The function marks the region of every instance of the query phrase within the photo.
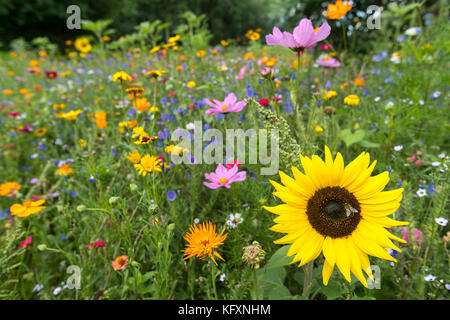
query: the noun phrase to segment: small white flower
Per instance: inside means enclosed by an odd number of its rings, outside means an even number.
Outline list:
[[[200,220],[197,218],[195,218],[194,221],[195,224],[198,224]]]
[[[432,166],[435,167],[436,167],[440,166],[441,162],[437,161],[433,162],[432,161]]]
[[[432,97],[434,98],[438,98],[441,94],[441,92],[440,91],[436,91],[432,93]]]
[[[56,287],[53,291],[53,295],[55,295],[55,296],[59,294],[62,290],[62,288],[60,287]]]
[[[195,127],[194,123],[189,123],[186,125],[186,129],[189,130],[194,130],[195,128]]]
[[[445,284],[445,288],[448,290],[450,290],[450,284]]]
[[[411,36],[417,35],[421,33],[421,28],[417,27],[412,27],[414,28],[410,28],[405,31],[405,34]]]
[[[448,222],[448,220],[442,217],[438,217],[440,218],[435,218],[435,222],[442,226],[447,226]]]
[[[224,282],[226,278],[226,274],[224,273],[223,272],[220,276],[219,280],[222,282]]]
[[[231,228],[235,228],[236,226],[244,221],[244,219],[242,218],[240,213],[234,213],[236,214],[231,214],[228,216],[227,225]]]
[[[38,292],[44,288],[44,285],[42,284],[38,284],[33,288],[32,292],[36,292],[36,291]]]
[[[401,145],[396,145],[398,146],[394,146],[394,150],[397,151],[397,152],[402,150],[403,148],[403,146]]]
[[[438,158],[442,159],[445,158],[445,153],[442,153],[438,155]]]
[[[377,97],[373,100],[376,102],[378,102],[381,98],[382,97]]]
[[[437,278],[431,274],[430,274],[424,277],[425,282],[426,281],[428,282],[432,282]]]
[[[423,197],[427,195],[427,193],[426,189],[421,189],[417,190],[416,194],[420,197]]]

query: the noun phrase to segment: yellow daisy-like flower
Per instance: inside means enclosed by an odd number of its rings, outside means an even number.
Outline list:
[[[141,161],[141,157],[138,151],[133,151],[135,152],[131,152],[127,157],[128,160],[135,164],[137,164]]]
[[[323,100],[328,100],[336,96],[337,96],[337,95],[336,91],[330,90],[332,91],[326,91],[323,98],[325,99]]]
[[[194,224],[189,229],[190,233],[186,233],[184,238],[188,243],[186,247],[182,252],[184,252],[184,260],[188,259],[194,256],[196,256],[201,259],[208,257],[217,265],[217,263],[214,258],[214,255],[224,261],[222,257],[219,253],[214,250],[224,243],[223,242],[227,237],[228,234],[223,234],[225,229],[217,236],[216,230],[216,226],[209,222],[200,224],[200,227]]]
[[[167,153],[175,155],[179,155],[183,153],[184,152],[188,151],[188,149],[183,148],[179,146],[171,145],[170,145],[166,147],[165,150]]]
[[[344,102],[345,104],[355,106],[359,104],[360,100],[360,99],[357,95],[351,94],[344,98]]]
[[[402,252],[390,239],[405,243],[405,241],[391,234],[386,228],[408,224],[408,222],[396,221],[387,217],[399,208],[402,197],[403,188],[390,191],[382,191],[389,181],[389,175],[387,171],[375,176],[370,176],[376,164],[375,160],[369,167],[370,155],[364,152],[344,168],[343,156],[338,152],[334,162],[329,148],[325,146],[325,162],[315,154],[310,158],[299,155],[306,174],[301,173],[296,167],[292,167],[294,179],[280,171],[281,184],[271,181],[276,190],[273,194],[286,203],[273,207],[263,207],[267,210],[278,215],[274,220],[277,224],[270,229],[276,232],[287,233],[284,237],[273,242],[277,244],[291,244],[287,256],[295,256],[292,263],[299,262],[301,266],[317,258],[322,251],[325,259],[322,272],[324,285],[327,285],[335,264],[347,281],[351,281],[350,271],[367,288],[367,283],[362,270],[372,277],[368,255],[396,262],[386,249],[387,247]]]
[[[127,73],[123,71],[118,71],[120,72],[116,72],[112,77],[112,81],[120,83],[125,82],[132,81],[132,77]]]
[[[40,128],[35,130],[35,135],[39,137],[40,137],[46,134],[47,130],[46,128]]]
[[[74,44],[75,48],[81,52],[84,53],[89,53],[87,52],[91,51],[92,47],[90,44],[89,39],[83,37],[81,38],[77,38]]]
[[[144,74],[145,76],[150,75],[154,78],[157,78],[163,74],[164,74],[168,71],[164,70],[151,70]]]
[[[194,88],[195,88],[196,84],[196,82],[194,81],[190,81],[188,82],[187,82],[186,86],[191,89]]]
[[[47,207],[45,206],[41,206],[45,201],[46,200],[33,201],[29,200],[25,200],[23,204],[24,205],[18,204],[13,204],[10,208],[11,214],[12,216],[16,215],[19,217],[26,217],[32,214],[35,214],[41,211]]]
[[[10,196],[14,195],[20,190],[21,186],[19,183],[15,182],[6,182],[1,184],[0,185],[0,196]]]
[[[145,156],[141,158],[140,163],[136,164],[134,164],[135,169],[138,171],[139,175],[141,175],[145,176],[149,173],[153,172],[154,171],[160,172],[162,171],[161,166],[161,162],[162,160],[154,156],[149,156],[151,155],[147,154]]]

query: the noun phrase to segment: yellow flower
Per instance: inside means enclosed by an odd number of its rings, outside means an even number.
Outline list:
[[[254,59],[255,57],[253,53],[249,52],[244,55],[244,60]]]
[[[353,94],[351,94],[344,98],[344,102],[345,104],[355,106],[359,104],[360,100],[358,96]]]
[[[185,149],[179,146],[171,145],[170,145],[166,147],[165,150],[167,153],[175,155],[179,155],[183,153],[184,152],[188,151],[188,149]]]
[[[157,78],[163,74],[165,74],[167,71],[163,69],[164,70],[151,70],[144,74],[146,75],[150,75],[154,78]]]
[[[3,94],[8,95],[10,95],[14,92],[13,91],[9,89],[5,89],[4,91],[3,89]]]
[[[141,175],[145,176],[149,173],[154,172],[152,171],[160,172],[162,171],[161,166],[161,162],[162,160],[154,156],[149,156],[151,155],[147,154],[140,160],[140,163],[136,164],[134,164],[135,169],[138,171],[139,175]]]
[[[150,50],[149,53],[152,54],[160,50],[162,48],[160,46],[156,46]]]
[[[222,40],[220,41],[221,45],[225,47],[229,45],[229,44],[226,40]]]
[[[174,43],[180,39],[180,35],[175,35],[177,36],[170,37],[168,40],[169,43]]]
[[[363,271],[373,279],[368,255],[396,262],[388,252],[387,248],[402,252],[390,239],[405,243],[407,242],[390,233],[387,229],[396,226],[407,225],[408,222],[396,221],[387,217],[392,214],[399,208],[402,197],[403,188],[390,191],[382,191],[389,181],[389,175],[387,171],[371,177],[376,161],[370,165],[370,155],[364,152],[344,168],[344,160],[339,152],[333,161],[329,148],[325,146],[325,161],[315,155],[310,158],[299,155],[305,173],[292,166],[293,178],[280,171],[281,184],[270,180],[277,192],[272,193],[286,203],[271,207],[263,208],[279,216],[274,219],[275,224],[270,230],[288,234],[273,242],[277,244],[291,244],[286,256],[294,256],[292,263],[300,262],[299,267],[314,260],[322,253],[325,258],[322,271],[323,284],[327,285],[335,265],[349,283],[351,280],[351,272],[367,288],[367,283]]]
[[[66,113],[63,112],[56,114],[56,118],[63,118],[67,120],[73,121],[73,120],[77,119],[78,115],[84,112],[81,110],[72,110]]]
[[[112,77],[112,81],[120,83],[125,82],[132,81],[132,77],[127,73],[123,71],[118,71],[120,72],[116,72]]]
[[[41,211],[47,207],[45,206],[40,206],[46,201],[44,200],[35,201],[25,200],[23,204],[24,205],[18,204],[14,204],[10,207],[11,215],[16,215],[19,217],[26,217],[32,214],[35,214]]]
[[[90,50],[91,52],[92,47],[90,44],[88,39],[84,37],[82,37],[76,39],[74,45],[76,49],[83,53],[88,53]]]
[[[210,222],[201,224],[199,228],[194,224],[189,228],[190,233],[186,233],[184,238],[188,243],[184,251],[184,260],[188,259],[194,256],[196,256],[201,259],[208,257],[217,265],[217,263],[214,258],[215,256],[224,261],[222,257],[219,253],[215,251],[219,246],[223,244],[224,240],[227,238],[227,234],[223,234],[225,230],[224,228],[221,233],[217,236],[216,230],[216,226]]]
[[[135,152],[131,152],[127,157],[128,160],[135,164],[137,164],[141,161],[141,157],[138,151],[133,151]]]
[[[40,137],[46,134],[47,130],[46,128],[40,128],[35,130],[35,135],[39,137]]]
[[[315,128],[315,131],[318,136],[325,130],[320,126],[317,125]]]
[[[337,96],[337,95],[336,91],[326,91],[323,98],[325,99],[323,100],[328,100],[336,96]]]
[[[55,175],[66,176],[73,174],[74,172],[72,168],[70,168],[69,164],[63,164],[55,171]]]
[[[84,147],[87,145],[87,141],[83,139],[79,139],[79,141],[78,141],[81,146]]]
[[[199,50],[196,55],[198,56],[196,57],[201,57],[205,56],[205,52],[206,54],[205,50]]]
[[[159,111],[159,108],[155,106],[152,106],[149,111],[151,112],[149,113],[154,113]]]
[[[187,83],[187,87],[192,89],[192,87],[193,89],[196,85],[195,81],[190,81]]]
[[[19,183],[15,182],[6,182],[2,184],[0,184],[0,196],[12,196],[16,194],[21,187],[21,186]]]

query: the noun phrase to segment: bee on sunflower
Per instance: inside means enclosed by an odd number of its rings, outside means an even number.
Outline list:
[[[345,167],[342,155],[338,152],[334,161],[329,148],[325,146],[325,162],[315,154],[310,158],[299,155],[305,174],[292,166],[293,178],[280,171],[281,184],[271,181],[276,190],[273,194],[286,203],[273,207],[263,207],[269,211],[279,216],[273,220],[277,223],[270,230],[288,234],[273,242],[277,244],[291,244],[287,256],[294,256],[292,263],[300,262],[299,267],[315,259],[322,253],[325,259],[322,271],[323,283],[327,285],[335,264],[347,281],[351,282],[351,272],[367,288],[367,282],[362,272],[363,269],[372,279],[368,255],[396,262],[386,248],[402,252],[390,239],[405,243],[403,239],[397,237],[385,229],[395,226],[407,225],[409,222],[396,221],[387,217],[392,214],[399,208],[402,197],[403,188],[390,191],[382,191],[390,180],[388,171],[371,177],[376,161],[369,166],[370,155],[364,152]]]

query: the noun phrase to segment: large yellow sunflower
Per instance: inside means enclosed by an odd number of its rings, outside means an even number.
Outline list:
[[[306,174],[301,173],[296,167],[292,167],[294,179],[280,171],[280,179],[284,185],[271,181],[276,190],[273,194],[286,203],[273,207],[263,207],[267,210],[278,215],[274,220],[277,224],[270,229],[276,232],[287,233],[284,237],[273,242],[277,244],[291,244],[287,256],[295,256],[292,263],[300,261],[299,267],[317,258],[322,251],[325,259],[322,273],[324,285],[327,285],[335,264],[347,281],[351,282],[350,272],[367,288],[367,282],[362,272],[363,269],[372,279],[368,255],[396,262],[386,248],[402,251],[390,241],[406,242],[390,233],[385,229],[409,223],[396,221],[386,217],[399,209],[403,188],[382,192],[389,180],[388,171],[375,176],[370,176],[376,164],[376,160],[370,165],[370,155],[364,152],[344,168],[343,156],[338,152],[334,162],[329,148],[325,146],[325,162],[315,154],[311,158],[300,156],[301,162]]]

